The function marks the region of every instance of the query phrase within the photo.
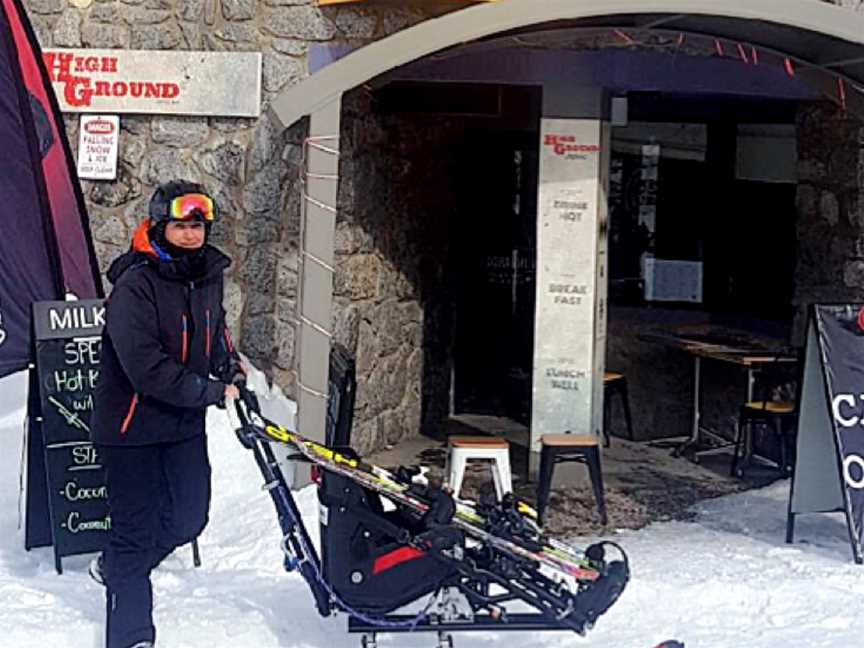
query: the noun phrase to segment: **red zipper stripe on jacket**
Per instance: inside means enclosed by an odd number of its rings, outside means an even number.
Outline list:
[[[205,313],[206,326],[205,349],[205,354],[208,359],[210,357],[211,345],[211,323],[210,310],[206,308]]]
[[[138,400],[138,394],[134,394],[132,399],[126,416],[122,424],[121,429],[121,434],[125,434],[129,426],[130,425],[136,409]]]
[[[186,315],[184,314],[182,317],[181,346],[181,363],[185,364],[187,359],[188,349],[188,324]]]
[[[233,353],[234,350],[230,335],[226,326],[223,330],[224,337],[227,347],[228,353]]]

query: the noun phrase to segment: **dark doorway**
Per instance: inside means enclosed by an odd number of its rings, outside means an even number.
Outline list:
[[[535,287],[537,166],[537,133],[477,130],[471,133],[460,156],[458,238],[454,243],[454,265],[457,270],[453,412],[506,416],[527,424],[530,419]]]

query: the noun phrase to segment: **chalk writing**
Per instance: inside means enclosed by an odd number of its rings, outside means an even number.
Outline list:
[[[59,392],[75,392],[87,390],[92,390],[95,386],[99,376],[99,370],[95,368],[90,368],[86,369],[75,369],[71,370],[63,369],[53,371],[53,385],[55,390]]]
[[[98,365],[100,361],[101,341],[99,338],[90,338],[88,339],[73,340],[64,344],[64,361],[66,365],[72,365],[87,364]]]
[[[53,396],[48,396],[48,400],[65,419],[68,425],[85,431],[89,433],[89,426],[81,420],[77,414],[69,410]]]
[[[97,449],[92,445],[82,445],[72,450],[72,456],[73,462],[76,467],[102,467],[99,463],[99,458]],[[70,468],[71,470],[75,468]]]
[[[72,502],[85,500],[102,499],[107,499],[107,486],[103,485],[95,487],[83,487],[75,481],[69,481],[59,493],[66,498],[66,500]]]
[[[86,307],[86,306],[60,308],[53,308],[48,310],[48,320],[50,329],[55,331],[59,330],[84,329],[96,328],[101,329],[105,323],[105,309],[103,305]]]
[[[111,529],[111,520],[110,515],[106,515],[104,518],[91,520],[82,520],[80,512],[73,511],[68,514],[65,522],[61,523],[61,527],[65,529],[70,533],[75,534],[86,531],[106,531]]]

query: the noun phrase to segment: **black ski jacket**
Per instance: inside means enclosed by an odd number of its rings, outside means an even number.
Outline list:
[[[100,374],[95,390],[94,409],[91,419],[91,439],[99,445],[143,445],[179,441],[203,434],[206,408],[223,400],[225,386],[241,368],[224,323],[223,294],[223,272],[230,264],[229,258],[208,244],[204,248],[203,269],[195,273],[200,278],[192,280],[187,262],[160,259],[147,237],[149,222],[145,221],[136,232],[131,250],[114,261],[107,274],[114,287],[107,304],[105,327],[103,331]]]

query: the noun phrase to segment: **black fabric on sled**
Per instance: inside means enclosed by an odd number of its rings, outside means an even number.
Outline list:
[[[351,442],[351,432],[356,386],[356,376],[355,361],[345,347],[338,343],[334,343],[331,349],[329,360],[328,397],[325,427],[325,443],[328,447],[343,446],[349,446]]]
[[[374,616],[387,614],[437,589],[441,583],[454,574],[452,569],[429,553],[415,557],[405,543],[407,537],[428,533],[419,517],[397,511],[385,512],[379,495],[342,476],[324,471],[318,491],[321,506],[321,558],[324,577],[334,590],[347,604],[361,612]],[[334,343],[329,358],[329,393],[325,437],[325,444],[347,456],[357,456],[350,447],[356,384],[355,360],[343,346]],[[377,559],[393,557],[391,566],[374,574]],[[437,547],[442,543],[442,538],[429,536],[430,544]]]
[[[394,552],[400,556],[410,552],[398,552],[407,546],[392,534],[395,529],[405,529],[413,536],[421,533],[418,520],[397,511],[384,512],[379,495],[340,475],[324,474],[319,492],[319,500],[327,512],[321,516],[321,534],[322,562],[325,578],[344,601],[358,610],[368,614],[379,615],[391,612],[433,591],[454,574],[451,568],[429,553],[401,561],[375,574],[376,560]]]

